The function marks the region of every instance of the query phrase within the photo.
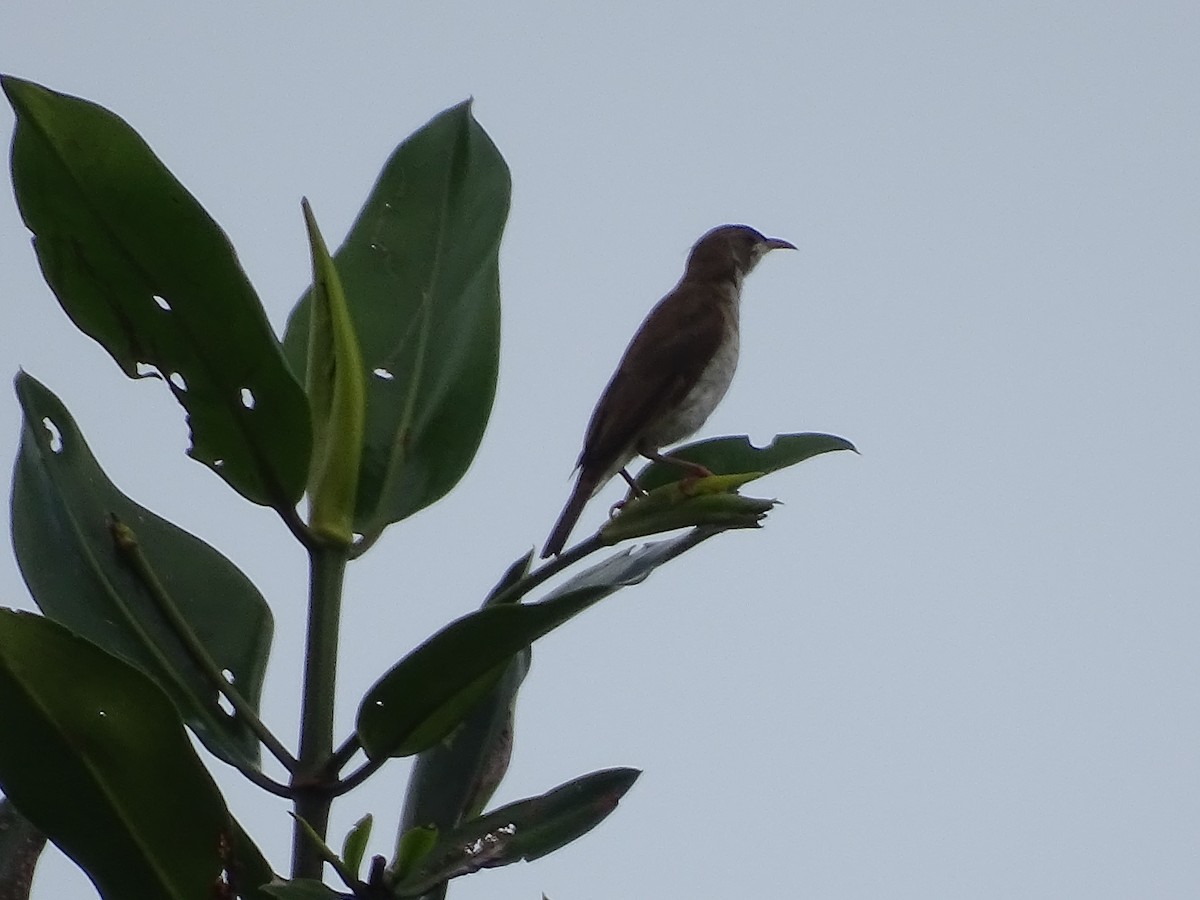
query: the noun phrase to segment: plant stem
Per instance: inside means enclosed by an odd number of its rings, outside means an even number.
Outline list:
[[[295,814],[306,822],[321,839],[325,840],[333,795],[331,788],[335,776],[329,770],[333,746],[334,706],[341,597],[348,552],[344,547],[321,545],[310,548],[310,592],[298,767],[292,784],[295,791]],[[298,821],[294,829],[293,852],[293,877],[321,879],[323,864],[322,854]]]
[[[116,549],[125,563],[139,580],[162,617],[193,663],[216,691],[223,694],[246,726],[286,769],[293,770],[296,760],[260,719],[255,709],[226,678],[179,609],[143,553],[136,533],[114,515],[110,515],[109,530]],[[251,767],[229,760],[257,784],[280,796],[288,796],[287,790]],[[178,677],[173,666],[164,657],[147,634],[144,640],[160,659],[163,669],[185,693],[191,693],[186,683]]]

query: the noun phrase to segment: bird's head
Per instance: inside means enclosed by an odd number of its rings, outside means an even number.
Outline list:
[[[797,249],[793,244],[783,239],[767,237],[751,227],[744,225],[722,225],[711,230],[701,237],[693,247],[688,261],[686,277],[715,279],[732,277],[738,285],[765,254],[774,249]]]

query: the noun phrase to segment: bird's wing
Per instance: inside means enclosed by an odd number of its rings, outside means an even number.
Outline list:
[[[718,350],[726,323],[722,320],[729,314],[724,304],[698,301],[686,288],[681,288],[664,298],[647,318],[635,336],[598,403],[588,428],[578,465],[586,471],[590,466],[607,467],[613,460],[633,448],[645,423],[653,420],[682,401]],[[656,334],[650,343],[639,347],[642,332],[654,326],[659,314],[670,307],[675,307],[665,314],[672,318],[678,316],[678,328],[666,333]]]

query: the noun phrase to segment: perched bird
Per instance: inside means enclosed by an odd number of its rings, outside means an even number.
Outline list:
[[[660,454],[659,449],[692,435],[702,426],[728,390],[737,364],[739,348],[739,304],[743,279],[769,250],[796,247],[783,239],[768,238],[746,225],[723,225],[709,231],[694,244],[680,282],[652,309],[632,339],[592,415],[577,464],[578,476],[574,489],[543,549],[542,558],[560,553],[587,501],[619,472],[633,489],[634,483],[624,467],[637,455],[671,462],[696,475],[710,475],[703,467]]]

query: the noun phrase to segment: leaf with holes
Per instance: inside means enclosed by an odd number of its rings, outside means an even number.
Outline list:
[[[7,738],[0,741],[0,786],[30,821],[84,868],[104,898],[162,898],[166,900],[203,900],[210,897],[222,870],[221,846],[230,842],[232,824],[220,793],[189,742],[175,709],[159,688],[137,670],[42,616],[0,609],[0,716]]]
[[[24,222],[31,231],[42,272],[66,312],[80,329],[100,343],[131,378],[160,373],[186,411],[192,442],[189,454],[215,471],[248,500],[282,509],[295,506],[305,489],[311,441],[306,397],[282,357],[280,345],[226,235],[128,124],[102,107],[5,75],[2,85],[17,115],[11,162],[15,194]]]
[[[25,419],[13,482],[12,531],[18,564],[37,605],[46,615],[139,668],[162,686],[209,749],[226,759],[257,763],[258,742],[240,720],[228,716],[218,705],[218,695],[190,659],[148,595],[144,584],[118,559],[109,528],[112,516],[135,531],[142,551],[172,600],[217,665],[227,672],[244,698],[257,709],[272,635],[272,618],[266,603],[248,578],[213,548],[130,500],[114,486],[98,465],[77,426],[59,399],[33,377],[21,372],[15,385]]]
[[[502,157],[465,102],[440,114],[402,144],[389,159],[344,243],[334,256],[368,375],[366,422],[355,526],[370,542],[388,525],[413,514],[446,494],[464,474],[474,456],[490,414],[497,378],[499,333],[498,249],[509,206],[510,176]],[[304,371],[309,355],[311,295],[304,296],[292,314],[283,344],[295,372]]]
[[[753,445],[748,436],[728,436],[708,439],[683,446],[671,451],[670,456],[703,465],[716,475],[729,475],[747,473],[767,474],[793,465],[818,455],[839,450],[857,451],[853,444],[838,436],[816,433],[777,434],[767,446],[760,448]],[[636,480],[641,489],[648,491],[680,479],[680,468],[667,463],[653,462],[646,465],[639,473]]]
[[[395,897],[419,897],[449,879],[486,868],[492,868],[543,857],[592,830],[613,811],[641,773],[632,768],[615,768],[591,773],[566,783],[542,795],[512,803],[464,824],[438,840],[435,846],[392,887]]]

